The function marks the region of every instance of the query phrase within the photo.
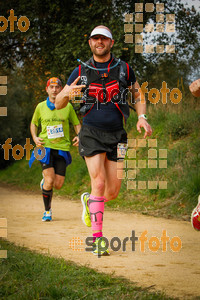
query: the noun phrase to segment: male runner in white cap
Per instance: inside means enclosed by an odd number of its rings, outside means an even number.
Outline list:
[[[84,93],[85,104],[81,110],[85,113],[83,119],[83,125],[79,135],[79,153],[85,159],[91,180],[91,192],[82,194],[81,200],[83,205],[83,209],[82,220],[88,227],[92,226],[93,238],[93,253],[96,255],[110,255],[104,241],[102,231],[104,208],[104,203],[116,198],[120,190],[121,184],[121,174],[119,174],[120,165],[122,174],[123,164],[120,153],[126,153],[127,135],[123,127],[123,121],[126,121],[129,115],[129,108],[125,98],[129,90],[133,95],[132,103],[138,115],[137,129],[141,134],[141,127],[145,130],[144,138],[151,135],[152,131],[151,126],[148,124],[146,115],[146,103],[141,101],[140,87],[135,77],[133,69],[126,63],[115,58],[111,52],[114,42],[111,31],[108,27],[101,25],[94,28],[91,33],[89,39],[89,43],[93,56],[85,63],[76,68],[69,77],[67,84],[69,85],[80,75],[79,84],[86,84],[86,89]],[[60,93],[56,98],[56,107],[59,109],[65,102]]]

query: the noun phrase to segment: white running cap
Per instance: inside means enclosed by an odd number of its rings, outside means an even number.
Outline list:
[[[113,39],[111,32],[109,31],[105,28],[97,27],[99,28],[96,28],[91,32],[90,37],[94,36],[95,35],[102,35],[107,37],[111,39]]]

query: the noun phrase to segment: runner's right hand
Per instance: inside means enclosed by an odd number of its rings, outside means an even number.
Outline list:
[[[72,141],[73,141],[73,146],[77,146],[78,148],[79,144],[79,137],[77,136],[75,137],[74,137]]]
[[[81,89],[86,87],[86,85],[77,85],[77,84],[81,77],[77,77],[71,85],[67,85],[67,83],[65,86],[61,91],[56,97],[55,101],[55,105],[56,109],[61,109],[65,107],[68,104],[69,100],[73,100],[74,98],[74,96],[80,96],[81,94]]]
[[[39,137],[35,137],[34,140],[34,141],[36,145],[36,146],[40,146],[44,144],[43,139]]]
[[[81,94],[82,87],[83,88],[87,86],[83,85],[77,85],[77,84],[81,77],[79,75],[74,81],[74,83],[73,81],[69,87],[68,85],[68,88],[66,90],[68,94],[69,97],[71,98],[75,96],[80,96]]]

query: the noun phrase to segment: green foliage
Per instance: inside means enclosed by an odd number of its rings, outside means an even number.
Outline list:
[[[169,132],[168,133],[172,138],[174,140],[178,139],[182,137],[186,136],[194,130],[195,128],[200,126],[200,120],[199,111],[194,111],[190,112],[190,118],[188,118],[188,112],[184,111],[180,114],[170,113],[169,112],[167,118],[169,119],[165,128],[165,132]]]
[[[31,90],[27,90],[24,82],[24,78],[20,71],[20,70],[9,72],[7,69],[7,72],[2,74],[7,75],[8,81],[8,92],[6,96],[0,96],[1,102],[1,106],[7,106],[7,117],[0,117],[0,129],[1,127],[0,136],[0,144],[3,145],[8,138],[12,138],[13,145],[19,144],[24,145],[26,141],[26,138],[30,137],[30,133],[28,129],[32,115],[34,107],[32,101],[32,95]],[[3,159],[3,152],[0,147],[0,169],[6,167],[9,163],[15,162],[11,154],[8,162]],[[29,108],[32,107],[32,109]]]
[[[148,292],[147,288],[143,289],[137,286],[129,281],[119,277],[112,277],[95,271],[84,266],[78,266],[72,262],[54,258],[46,255],[37,254],[21,247],[17,247],[0,239],[0,248],[8,250],[8,259],[0,259],[0,299],[7,299],[25,300],[30,299],[88,299],[114,299],[117,297],[121,299],[150,299],[154,300],[159,299],[173,299],[168,297],[167,297],[162,293]]]
[[[152,75],[159,74],[157,68],[161,61],[166,66],[165,70],[170,69],[173,77],[178,70],[180,79],[180,72],[185,78],[188,74],[188,69],[195,65],[195,61],[199,60],[199,49],[198,30],[200,23],[199,14],[193,9],[185,9],[181,1],[163,0],[165,7],[165,13],[176,14],[176,35],[174,38],[166,34],[157,35],[155,38],[157,44],[172,44],[171,38],[176,45],[176,54],[162,55],[156,53],[143,56],[134,52],[134,44],[124,44],[124,13],[135,13],[135,1],[103,0],[100,5],[98,1],[80,0],[66,0],[44,1],[34,0],[30,3],[23,0],[18,1],[10,0],[9,3],[5,2],[1,4],[1,14],[8,18],[10,9],[14,9],[15,14],[18,18],[23,15],[30,19],[30,26],[28,30],[22,33],[18,29],[15,21],[15,32],[9,32],[9,28],[0,34],[1,49],[0,50],[0,59],[1,65],[7,68],[15,68],[18,63],[23,67],[27,77],[30,77],[33,63],[37,68],[37,75],[42,78],[46,72],[59,76],[63,75],[63,80],[66,80],[72,70],[77,64],[76,60],[80,57],[84,60],[88,59],[90,53],[87,42],[88,35],[96,25],[103,24],[108,26],[112,29],[115,42],[114,53],[131,64],[136,69],[136,73],[139,79],[143,80],[151,77]],[[148,13],[144,11],[144,17],[143,24],[145,25],[150,19],[156,22],[156,12]],[[42,62],[40,66],[34,64],[35,60]],[[143,3],[154,3],[154,0],[150,0]],[[123,50],[128,47],[129,51]],[[176,70],[175,74],[172,70]]]

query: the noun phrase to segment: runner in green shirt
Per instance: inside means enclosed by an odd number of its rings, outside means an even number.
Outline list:
[[[54,104],[56,96],[62,89],[61,81],[57,78],[53,77],[47,81],[46,91],[48,95],[48,99],[38,104],[33,115],[30,127],[31,132],[34,142],[38,147],[43,146],[45,147],[46,153],[45,157],[40,161],[43,171],[43,178],[40,185],[42,191],[45,210],[42,221],[51,221],[52,219],[51,203],[53,191],[53,188],[60,189],[63,185],[65,178],[66,167],[71,163],[71,156],[69,151],[71,145],[69,129],[69,122],[72,124],[77,135],[73,140],[73,145],[78,147],[79,140],[78,136],[81,126],[76,114],[71,104],[70,103],[64,108],[60,110],[56,110]],[[29,164],[30,166],[35,158],[33,153]],[[38,135],[38,127],[41,126],[41,130]]]

